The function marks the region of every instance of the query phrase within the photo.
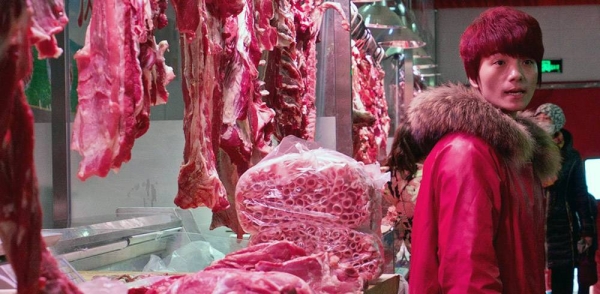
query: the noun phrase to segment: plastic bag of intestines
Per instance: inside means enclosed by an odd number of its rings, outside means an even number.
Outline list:
[[[249,245],[274,241],[285,240],[293,242],[311,253],[329,252],[335,255],[339,266],[355,269],[363,280],[371,280],[377,278],[382,272],[383,262],[383,246],[381,240],[381,189],[389,180],[389,173],[382,173],[378,164],[366,165],[336,151],[322,148],[315,142],[309,142],[289,135],[265,158],[241,176],[236,187],[236,206],[241,226],[247,232],[251,234]]]

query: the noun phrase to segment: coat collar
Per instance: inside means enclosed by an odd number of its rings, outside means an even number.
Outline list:
[[[416,96],[407,110],[407,120],[415,141],[418,145],[431,147],[444,135],[455,132],[461,132],[471,134],[481,138],[497,151],[499,155],[515,166],[519,167],[528,162],[532,162],[536,172],[541,179],[552,178],[560,170],[560,152],[548,134],[536,124],[532,117],[526,113],[520,113],[514,118],[505,114],[484,99],[478,91],[462,85],[448,84],[429,89]]]

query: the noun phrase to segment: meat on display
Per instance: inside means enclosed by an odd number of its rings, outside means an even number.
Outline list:
[[[212,263],[205,271],[240,269],[249,272],[281,272],[291,274],[306,282],[314,293],[328,293],[332,294],[343,293],[361,293],[363,281],[354,270],[339,263],[334,256],[324,252],[312,253],[297,244],[287,241],[275,240],[271,242],[251,245],[246,248],[230,253],[223,258]]]
[[[178,30],[182,33],[181,44],[184,64],[183,85],[185,107],[184,124],[185,143],[184,158],[179,177],[179,190],[174,203],[183,208],[208,207],[215,213],[227,209],[213,221],[213,227],[230,219],[235,208],[228,208],[227,192],[220,178],[217,161],[224,160],[236,166],[239,175],[271,150],[271,132],[280,125],[278,136],[294,135],[312,140],[314,136],[316,73],[316,39],[325,9],[333,7],[340,10],[339,5],[309,1],[304,2],[283,0],[270,3],[264,0],[245,1],[238,5],[218,5],[202,1],[197,2],[198,17],[185,9],[191,1],[173,1],[178,18]],[[268,55],[264,82],[259,78],[258,69],[264,50],[272,50]],[[220,149],[225,152],[229,158],[220,158]],[[264,20],[273,15],[271,24]],[[189,23],[198,24],[194,29]]]
[[[200,0],[176,0],[172,2],[175,11],[183,62],[182,82],[184,106],[184,154],[178,179],[178,191],[174,202],[181,208],[210,207],[214,213],[212,227],[227,225],[239,234],[243,233],[235,223],[235,207],[228,204],[234,199],[232,190],[226,188],[221,177],[229,176],[230,187],[234,187],[238,176],[271,151],[271,136],[274,131],[279,140],[285,136],[293,135],[310,140],[314,139],[315,122],[316,56],[316,41],[324,11],[329,8],[334,8],[341,12],[340,6],[330,2],[317,1],[277,0],[232,1],[225,3]],[[78,175],[83,180],[93,175],[106,176],[110,169],[116,170],[131,158],[131,150],[135,140],[149,129],[149,106],[165,102],[168,95],[164,86],[173,78],[172,70],[165,65],[163,56],[168,44],[162,42],[157,45],[152,32],[166,25],[165,0],[144,2],[143,8],[151,7],[150,13],[131,2],[109,3],[120,9],[107,9],[108,3],[93,3],[98,7],[92,10],[92,20],[88,28],[85,47],[76,54],[77,63],[80,68],[79,104],[73,130],[72,148],[83,154]],[[125,34],[110,33],[107,27],[120,27]],[[259,77],[259,66],[265,66],[265,76]],[[225,174],[219,170],[231,170],[234,174]],[[115,55],[110,49],[119,49]],[[126,68],[125,73],[116,69]]]
[[[159,27],[165,25],[164,6],[154,0],[135,1],[131,0],[123,1],[108,0],[106,1],[94,1],[90,23],[87,29],[84,47],[75,53],[79,75],[77,111],[73,126],[71,148],[79,152],[82,157],[77,175],[82,181],[94,175],[105,177],[111,169],[118,171],[122,164],[129,161],[135,140],[147,131],[149,124],[149,106],[166,102],[168,95],[165,86],[174,78],[173,69],[165,65],[163,54],[169,45],[164,41],[157,45],[153,35],[155,23]],[[152,6],[149,1],[154,1]]]
[[[0,200],[3,212],[0,216],[0,237],[8,260],[12,266],[16,275],[18,293],[81,293],[60,270],[56,261],[47,248],[41,235],[42,215],[33,155],[34,149],[34,125],[33,114],[24,95],[23,79],[32,73],[32,52],[30,46],[35,45],[40,53],[39,57],[57,57],[62,53],[62,49],[58,48],[54,35],[62,30],[67,21],[63,1],[31,0],[7,0],[0,4],[0,64],[0,87],[4,93],[1,98],[0,123]]]
[[[353,273],[352,275],[357,277],[359,276],[365,281],[376,279],[381,273],[383,259],[382,254],[382,242],[378,236],[371,233],[365,233],[348,227],[335,225],[328,223],[320,223],[316,221],[310,222],[295,222],[280,223],[280,225],[264,228],[251,236],[249,246],[276,241],[289,241],[303,248],[309,253],[318,253],[325,252],[336,258],[339,267],[344,269],[344,273]]]
[[[269,94],[265,97],[267,104],[275,110],[276,118],[275,135],[279,141],[290,134],[306,140],[314,140],[316,128],[316,109],[315,105],[316,93],[316,72],[317,68],[316,45],[318,34],[320,30],[323,16],[327,9],[334,8],[343,16],[344,15],[339,4],[320,0],[315,1],[287,0],[274,0],[275,8],[275,17],[273,21],[278,29],[278,41],[273,51],[269,53],[267,61],[265,81],[267,90]],[[345,18],[342,25],[347,26]]]
[[[253,245],[229,254],[197,273],[182,276],[166,277],[146,286],[130,289],[128,293],[284,293],[313,293],[318,294],[361,293],[363,284],[360,278],[345,268],[339,266],[335,259],[324,253],[316,254],[310,254],[300,247],[286,241],[277,241],[269,243]]]
[[[353,123],[352,127],[353,141],[353,158],[366,164],[376,163],[385,156],[387,152],[387,139],[389,135],[390,125],[387,102],[385,98],[384,81],[385,73],[378,62],[375,62],[372,57],[365,52],[364,40],[352,40],[352,79]]]
[[[262,19],[269,19],[273,14],[273,7],[264,5],[264,0],[259,1],[246,1],[243,10],[235,17],[228,18],[225,25],[225,45],[226,55],[230,57],[225,59],[222,68],[225,73],[223,91],[224,108],[222,126],[220,136],[220,152],[218,156],[217,169],[221,181],[226,189],[228,202],[234,203],[234,196],[235,186],[240,175],[248,169],[253,160],[264,157],[271,149],[270,139],[272,132],[272,122],[275,112],[263,102],[262,97],[264,93],[263,84],[260,80],[258,68],[261,60],[262,51],[272,49],[273,43],[270,37],[262,37],[270,34],[276,36],[275,28],[266,23],[268,27],[260,28]],[[244,232],[240,227],[235,206],[231,204],[227,209],[213,212],[210,229],[225,225],[230,228],[241,238]]]
[[[31,19],[32,23],[30,29],[30,33],[31,43],[35,46],[38,51],[38,58],[56,58],[62,54],[63,50],[57,46],[57,41],[54,35],[61,32],[68,21],[68,20],[65,14],[63,1],[57,0],[45,0],[43,1],[31,0],[26,2],[28,2],[33,15]],[[10,2],[16,2],[11,0]]]
[[[198,12],[198,16],[186,16],[192,19],[199,19],[198,25],[192,33],[182,33],[191,29],[182,19],[177,19],[177,25],[182,34],[180,40],[183,69],[182,82],[184,106],[184,115],[183,126],[185,142],[183,157],[183,162],[180,168],[178,183],[178,190],[174,203],[181,208],[194,208],[200,206],[205,206],[215,211],[225,210],[229,204],[224,186],[219,177],[217,170],[217,160],[223,116],[222,86],[224,78],[220,68],[225,57],[223,29],[227,18],[240,13],[243,7],[232,6],[236,11],[211,10],[205,1],[200,0],[192,10]],[[172,1],[177,14],[182,14],[181,9],[188,9],[189,1]]]
[[[372,280],[381,274],[383,265],[381,235],[381,197],[378,191],[380,172],[368,171],[363,164],[351,158],[334,151],[320,148],[302,147],[305,141],[289,136],[267,157],[242,175],[236,188],[236,205],[241,226],[247,232],[251,233],[250,246],[273,241],[288,241],[293,242],[311,254],[324,252],[335,257],[339,266],[356,273],[363,281]]]

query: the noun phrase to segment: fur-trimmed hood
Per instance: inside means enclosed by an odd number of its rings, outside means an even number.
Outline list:
[[[407,119],[414,141],[422,147],[428,153],[436,142],[448,133],[461,132],[471,134],[481,138],[497,151],[500,156],[506,159],[509,163],[519,167],[528,162],[532,162],[536,173],[543,180],[552,179],[560,169],[560,151],[549,135],[544,130],[538,126],[529,113],[520,113],[514,118],[505,114],[484,99],[478,91],[462,85],[447,84],[429,89],[418,95],[412,102],[407,111]]]

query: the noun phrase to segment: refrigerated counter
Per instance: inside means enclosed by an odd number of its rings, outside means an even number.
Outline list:
[[[201,270],[215,260],[221,258],[228,253],[243,248],[247,245],[247,240],[240,240],[234,235],[228,238],[209,232],[201,232],[192,215],[189,211],[176,208],[118,208],[114,216],[106,216],[112,220],[97,222],[89,224],[82,223],[63,229],[43,230],[47,232],[61,235],[61,239],[49,248],[56,257],[65,261],[77,272],[82,273],[87,271],[100,272],[129,272],[133,273],[148,272],[195,272]]]

